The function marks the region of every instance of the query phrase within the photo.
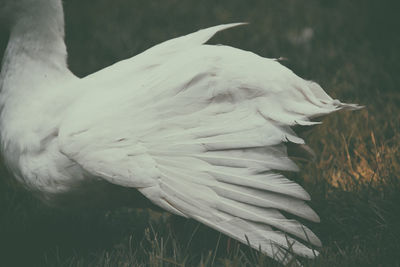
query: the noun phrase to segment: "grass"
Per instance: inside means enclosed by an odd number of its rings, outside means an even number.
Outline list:
[[[345,101],[359,103],[367,107],[363,110],[352,112],[343,111],[324,118],[323,124],[300,133],[317,154],[316,162],[299,162],[302,172],[290,175],[307,189],[312,197],[311,206],[320,214],[320,224],[307,223],[324,242],[317,260],[303,261],[306,266],[400,266],[400,122],[400,61],[397,10],[396,1],[296,1],[292,0],[274,1],[240,1],[236,0],[204,1],[159,0],[155,1],[102,0],[90,1],[66,0],[67,41],[70,55],[69,63],[74,73],[83,76],[122,59],[133,55],[161,41],[215,24],[238,21],[249,21],[250,25],[219,34],[211,43],[223,43],[250,50],[267,57],[286,57],[288,61],[283,62],[301,76],[319,82],[329,94]],[[179,218],[158,211],[138,210],[127,207],[109,210],[105,209],[75,211],[62,211],[47,208],[13,182],[9,174],[3,168],[0,180],[0,265],[7,266],[279,266],[259,253],[193,221]],[[6,44],[6,31],[0,33],[0,48]],[[312,28],[312,38],[304,42],[302,36]]]

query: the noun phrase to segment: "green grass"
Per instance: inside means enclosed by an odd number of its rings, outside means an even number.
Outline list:
[[[394,1],[297,1],[293,0],[273,1],[241,1],[237,0],[201,1],[158,0],[154,1],[104,0],[88,1],[66,0],[67,39],[71,69],[81,77],[121,59],[134,55],[161,41],[215,24],[247,20],[251,25],[220,33],[211,43],[223,43],[250,50],[267,57],[286,57],[288,61],[283,62],[301,76],[318,82],[333,96],[345,101],[358,103],[367,106],[364,110],[352,112],[343,111],[324,118],[324,124],[305,130],[301,134],[317,154],[315,162],[298,162],[302,170],[290,176],[303,185],[312,196],[311,206],[320,214],[320,224],[307,223],[320,237],[324,245],[317,260],[304,261],[306,266],[400,266],[400,74],[400,39],[397,16],[398,4]],[[5,266],[215,266],[279,266],[268,258],[200,224],[163,213],[129,208],[70,211],[62,211],[47,208],[13,182],[10,176],[3,169],[0,180],[0,265]],[[294,42],[305,28],[313,28],[313,37],[309,42],[301,43]],[[0,47],[4,48],[7,34],[3,30],[0,34]]]

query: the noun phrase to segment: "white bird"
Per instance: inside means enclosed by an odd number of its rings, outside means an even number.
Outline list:
[[[275,60],[261,57],[253,53],[226,46],[204,45],[215,33],[241,24],[219,25],[161,43],[134,57],[120,62],[82,79],[77,78],[68,69],[66,61],[67,54],[64,39],[64,20],[61,0],[4,0],[0,7],[9,20],[11,32],[2,67],[0,81],[0,96],[1,114],[0,121],[1,147],[5,162],[18,180],[48,202],[55,203],[61,199],[72,202],[79,191],[85,196],[106,194],[108,183],[132,189],[132,194],[139,192],[156,205],[174,214],[194,219],[231,237],[258,249],[279,261],[287,262],[286,250],[305,257],[313,257],[318,254],[312,247],[321,245],[320,240],[306,227],[294,219],[285,219],[280,210],[318,223],[320,217],[305,203],[311,198],[302,187],[284,177],[280,171],[297,171],[297,166],[288,158],[285,143],[305,144],[292,130],[290,126],[317,124],[308,119],[344,108],[357,108],[357,105],[345,104],[328,96],[318,84],[301,78]]]

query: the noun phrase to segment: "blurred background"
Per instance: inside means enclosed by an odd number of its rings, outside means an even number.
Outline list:
[[[64,0],[66,23],[66,41],[68,49],[70,69],[80,78],[121,60],[131,57],[160,42],[217,24],[235,22],[247,22],[251,24],[220,33],[209,42],[215,44],[225,44],[252,51],[266,57],[287,58],[282,62],[303,78],[317,81],[332,97],[366,106],[362,111],[340,112],[324,119],[324,124],[300,133],[317,154],[316,162],[298,162],[303,171],[290,175],[308,190],[312,197],[311,204],[321,216],[321,224],[307,223],[321,238],[324,244],[320,257],[314,261],[305,261],[306,266],[399,266],[400,236],[400,62],[399,1],[293,0],[253,0],[249,1],[231,0],[92,0],[88,1]],[[0,265],[5,266],[215,266],[274,266],[273,262],[256,252],[194,222],[176,218],[162,212],[152,212],[125,207],[111,210],[60,211],[47,208],[13,182],[3,166],[0,175]],[[7,44],[8,32],[5,25],[0,25],[0,59]]]

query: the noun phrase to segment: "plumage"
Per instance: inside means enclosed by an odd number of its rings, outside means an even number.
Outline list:
[[[18,180],[50,202],[59,195],[67,195],[76,190],[90,193],[96,185],[105,182],[137,190],[155,204],[174,214],[197,220],[242,242],[247,243],[281,262],[290,261],[286,249],[304,257],[313,257],[318,254],[312,247],[322,246],[317,236],[295,219],[285,219],[280,210],[317,223],[320,217],[306,204],[311,197],[301,186],[284,177],[281,171],[297,171],[297,167],[287,154],[285,143],[305,144],[294,132],[290,126],[318,124],[310,119],[344,108],[355,109],[356,105],[342,103],[329,97],[318,84],[302,79],[275,60],[264,58],[253,53],[227,46],[204,45],[218,31],[241,25],[242,23],[219,25],[161,43],[132,58],[122,61],[82,79],[76,77],[67,69],[61,0],[18,0],[6,4],[11,20],[11,35],[2,68],[0,80],[1,91],[0,98],[1,110],[0,125],[2,151],[6,162]]]

